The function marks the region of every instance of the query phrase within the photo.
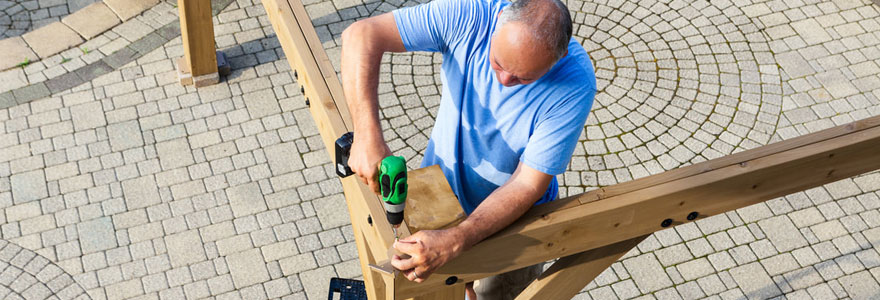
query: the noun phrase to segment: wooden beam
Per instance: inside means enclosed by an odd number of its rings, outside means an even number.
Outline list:
[[[187,0],[178,2],[181,36],[185,56],[178,63],[179,74],[184,74],[188,71],[190,77],[181,77],[181,84],[194,83],[198,86],[213,84],[219,82],[219,77],[212,19],[211,0]]]
[[[516,299],[520,300],[537,299],[571,299],[590,282],[619,259],[635,247],[649,235],[646,235],[610,245],[561,258],[523,290]]]
[[[512,225],[475,246],[436,271],[432,277],[420,284],[400,283],[398,295],[414,296],[445,284],[446,279],[455,276],[459,282],[467,282],[556,258],[566,256],[648,234],[661,229],[661,223],[666,219],[673,219],[673,225],[684,223],[691,212],[698,212],[699,218],[703,218],[875,170],[880,169],[880,117],[874,117],[820,132],[743,152],[733,156],[690,166],[672,176],[666,173],[636,180],[629,185],[636,189],[623,189],[620,193],[609,196],[601,196],[602,191],[593,191],[535,207]]]

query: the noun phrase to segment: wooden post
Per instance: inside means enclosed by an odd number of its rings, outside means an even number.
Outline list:
[[[215,84],[219,82],[218,61],[215,45],[211,6],[211,0],[178,0],[181,36],[184,50],[184,56],[177,60],[179,81],[183,85],[193,84],[197,87]]]

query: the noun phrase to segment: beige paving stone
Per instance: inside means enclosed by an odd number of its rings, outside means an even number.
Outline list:
[[[89,40],[121,22],[115,13],[102,1],[98,1],[67,16],[61,19],[61,21],[77,32],[86,39]],[[131,2],[138,2],[136,1],[128,1]]]
[[[227,196],[234,215],[236,218],[252,214],[266,210],[267,207],[258,184],[254,182],[226,189]]]
[[[267,281],[270,279],[265,263],[259,249],[252,249],[225,257],[236,288],[240,288]]]
[[[266,89],[260,91],[254,92],[243,96],[248,111],[253,118],[260,118],[281,112],[277,99],[272,89]]]
[[[156,149],[158,153],[160,162],[163,170],[168,170],[193,164],[194,160],[188,143],[186,138],[179,138],[176,139],[156,144]]]
[[[89,221],[78,223],[77,226],[79,240],[82,252],[84,254],[110,249],[117,246],[117,242],[115,232],[112,221],[110,217],[101,217]]]
[[[17,66],[26,61],[34,61],[38,59],[37,54],[30,48],[22,37],[12,37],[0,40],[0,49],[4,49],[0,53],[0,70],[5,70]]]
[[[880,298],[880,286],[875,278],[873,278],[867,270],[847,276],[841,277],[839,280],[841,284],[852,299],[876,299]]]
[[[15,174],[11,176],[12,194],[15,203],[23,203],[42,199],[48,197],[48,193],[46,181],[43,170],[36,170],[19,174]]]
[[[1,93],[28,85],[28,81],[24,71],[22,68],[15,68],[0,72],[0,92]]]
[[[125,181],[123,181],[122,186],[126,204],[128,209],[131,210],[150,206],[161,202],[158,191],[157,185],[152,176],[145,176]]]
[[[84,41],[79,34],[66,25],[60,22],[54,22],[50,24],[27,33],[22,36],[27,43],[40,58],[45,58],[58,53],[71,47],[78,45]]]
[[[140,14],[145,10],[150,8],[157,4],[160,0],[104,0],[108,7],[121,19],[125,21]]]
[[[172,267],[179,267],[206,260],[207,258],[201,239],[197,230],[191,230],[164,237],[166,246]]]
[[[99,101],[93,101],[71,107],[70,111],[73,122],[74,128],[77,132],[78,131],[105,126],[107,123],[102,105]]]
[[[37,216],[41,214],[41,210],[39,202],[29,202],[22,204],[16,205],[5,209],[5,212],[7,221],[12,222],[29,218]]]

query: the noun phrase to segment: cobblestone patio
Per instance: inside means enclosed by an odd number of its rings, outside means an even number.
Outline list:
[[[325,299],[330,277],[360,278],[360,268],[339,181],[260,1],[235,0],[214,18],[217,46],[228,55],[233,71],[220,84],[197,89],[178,85],[173,62],[183,51],[178,35],[162,33],[177,20],[175,2],[165,2],[84,43],[89,52],[75,48],[27,66],[0,73],[0,89],[21,98],[0,112],[0,297],[15,299],[113,299],[246,298]],[[752,0],[570,1],[576,36],[593,59],[600,91],[568,171],[559,177],[562,197],[639,178],[880,114],[880,12],[870,1]],[[880,296],[880,173],[874,172],[655,233],[583,289],[576,299],[872,299]],[[411,169],[419,166],[440,100],[439,56],[425,52],[387,55],[382,66],[379,91],[385,135],[394,153],[405,156]],[[340,34],[352,21],[418,3],[410,1],[310,0],[304,2],[328,54],[338,71]],[[104,61],[102,75],[86,80],[84,67]],[[83,81],[74,86],[50,85],[75,75]],[[10,10],[0,7],[0,29]]]

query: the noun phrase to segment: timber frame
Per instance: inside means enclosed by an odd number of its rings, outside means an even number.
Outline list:
[[[390,258],[387,252],[394,239],[390,226],[384,218],[384,211],[378,198],[353,176],[341,178],[369,299],[464,299],[464,283],[553,259],[561,258],[521,293],[518,299],[556,299],[571,298],[595,277],[653,232],[875,170],[880,169],[880,117],[874,117],[830,129],[647,177],[599,189],[534,207],[513,224],[476,245],[438,270],[424,282],[419,284],[408,281],[401,276],[394,277],[372,272],[368,265]],[[331,159],[335,139],[353,128],[340,81],[328,58],[300,0],[261,0],[304,96]],[[407,226],[401,226],[403,236],[410,235]]]

